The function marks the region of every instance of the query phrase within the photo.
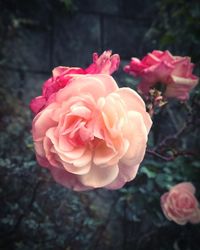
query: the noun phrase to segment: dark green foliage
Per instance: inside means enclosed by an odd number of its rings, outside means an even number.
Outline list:
[[[159,40],[159,47],[163,50],[168,49],[172,50],[173,53],[178,55],[191,56],[193,61],[194,62],[199,64],[200,60],[200,50],[199,46],[200,38],[200,33],[199,29],[200,25],[200,5],[198,0],[193,0],[189,1],[185,0],[180,0],[176,1],[170,0],[160,0],[157,4],[159,11],[158,15],[154,22],[153,29],[155,34]]]
[[[196,196],[200,202],[200,120],[199,116],[200,104],[200,90],[198,86],[191,94],[191,98],[186,105],[177,101],[168,104],[158,111],[154,118],[154,124],[150,135],[145,159],[141,165],[137,178],[118,191],[96,190],[81,193],[68,190],[55,183],[48,170],[38,166],[35,157],[31,134],[31,124],[32,116],[26,103],[29,98],[20,97],[30,93],[26,89],[30,90],[35,79],[30,68],[26,79],[33,77],[32,83],[27,82],[25,87],[21,82],[26,74],[23,70],[15,71],[8,67],[7,71],[0,67],[0,72],[4,77],[0,79],[0,98],[1,102],[0,113],[0,249],[7,250],[56,250],[105,250],[109,249],[140,250],[152,249],[157,250],[198,250],[200,245],[200,225],[189,225],[181,226],[169,221],[164,217],[160,205],[160,196],[178,182],[191,181],[197,189]],[[198,64],[200,60],[200,51],[199,47],[200,35],[199,29],[200,23],[200,5],[198,0],[187,1],[183,0],[160,0],[157,5],[159,11],[156,16],[148,36],[159,41],[157,49],[169,49],[174,54],[191,56],[193,61]],[[0,66],[8,59],[1,56],[5,41],[5,36],[12,40],[16,31],[22,28],[49,32],[53,11],[59,16],[68,14],[73,11],[75,6],[71,0],[44,1],[24,1],[11,0],[0,2],[1,11],[0,22]],[[125,75],[123,84],[132,88],[136,88],[137,80]],[[22,75],[20,79],[15,78],[16,72]],[[50,16],[46,15],[50,8],[52,12]],[[14,65],[23,69],[24,65]],[[105,21],[113,18],[106,16]],[[49,72],[37,72],[39,80],[39,74]]]

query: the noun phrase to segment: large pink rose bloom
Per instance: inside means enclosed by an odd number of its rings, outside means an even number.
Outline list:
[[[60,66],[56,68],[51,72],[53,76],[46,81],[43,86],[42,93],[42,95],[35,98],[31,101],[30,106],[31,110],[36,114],[40,111],[50,103],[51,103],[54,98],[55,93],[62,88],[64,88],[69,82],[72,78],[79,77],[80,75],[91,74],[111,74],[118,69],[120,61],[120,58],[118,54],[116,54],[112,55],[112,51],[106,51],[100,56],[96,53],[93,54],[93,62],[88,68],[84,69],[76,67],[66,67]]]
[[[178,224],[183,225],[187,223],[187,222],[194,223],[200,223],[200,211],[198,203],[194,195],[195,193],[195,189],[193,185],[188,182],[184,182],[174,186],[170,191],[162,195],[161,200],[161,206],[164,213],[166,217],[170,220],[172,220]]]
[[[49,169],[57,182],[69,188],[76,190],[86,190],[103,187],[110,189],[116,189],[120,188],[127,182],[135,178],[140,164],[144,157],[146,146],[148,133],[152,124],[149,114],[146,111],[144,102],[136,92],[128,88],[119,88],[114,80],[110,75],[104,74],[97,74],[91,75],[87,74],[72,78],[65,87],[56,92],[52,102],[36,115],[33,121],[32,128],[33,137],[37,159],[40,165]]]
[[[137,58],[132,58],[130,64],[124,67],[125,72],[129,73],[136,77],[141,77],[141,81],[138,86],[138,90],[145,95],[147,95],[151,87],[152,87],[157,83],[161,83],[166,85],[166,89],[165,94],[166,97],[174,97],[181,100],[187,100],[189,97],[189,92],[197,85],[198,81],[198,77],[192,74],[193,69],[194,65],[191,61],[190,57],[186,57],[174,56],[168,51],[161,51],[155,50],[151,53],[148,53],[141,61]]]

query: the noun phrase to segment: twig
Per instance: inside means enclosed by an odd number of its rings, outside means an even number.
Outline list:
[[[175,140],[183,134],[188,127],[186,126],[189,124],[185,123],[181,129],[176,133],[172,135],[170,135],[164,138],[159,144],[155,146],[153,150],[156,151],[161,148],[167,145],[167,143],[171,140]]]
[[[146,151],[147,153],[157,157],[161,159],[166,161],[170,161],[174,159],[174,157],[172,156],[167,157],[160,154],[153,150],[147,149]]]
[[[147,148],[146,152],[163,160],[167,161],[171,161],[175,159],[176,157],[181,156],[194,156],[198,157],[199,155],[197,153],[189,151],[178,151],[174,152],[172,156],[164,156],[154,150],[148,149]]]

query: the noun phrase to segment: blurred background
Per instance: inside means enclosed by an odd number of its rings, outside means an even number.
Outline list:
[[[128,86],[135,89],[137,81],[123,72],[123,66],[129,62],[131,57],[142,57],[153,49],[170,50],[173,55],[190,56],[196,65],[195,72],[198,76],[200,72],[200,4],[198,0],[166,0],[154,1],[142,0],[28,0],[0,0],[0,98],[1,102],[0,111],[0,249],[75,250],[79,249],[98,250],[110,249],[139,250],[153,249],[158,250],[198,250],[200,243],[200,225],[192,225],[180,226],[168,221],[163,215],[160,206],[160,197],[171,186],[183,181],[191,181],[197,189],[197,196],[200,201],[200,162],[199,158],[200,138],[200,122],[199,118],[200,98],[200,92],[198,86],[193,92],[189,103],[187,107],[176,101],[154,117],[154,124],[149,141],[149,149],[157,144],[166,136],[177,135],[170,140],[165,151],[172,154],[171,161],[147,154],[136,179],[120,190],[114,191],[99,189],[86,192],[74,192],[65,188],[54,182],[48,171],[38,166],[35,159],[31,133],[31,127],[32,115],[28,106],[31,99],[40,94],[43,82],[51,76],[51,70],[55,67],[60,65],[81,67],[86,68],[92,61],[92,53],[97,51],[100,55],[104,50],[110,49],[115,53],[121,54],[121,65],[119,71],[113,75],[120,86]],[[192,152],[187,155],[174,154],[181,149]],[[183,133],[179,133],[184,123],[186,127]]]

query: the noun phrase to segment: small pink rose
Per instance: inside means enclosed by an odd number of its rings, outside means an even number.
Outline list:
[[[67,67],[61,66],[54,68],[53,72],[52,73],[53,76],[46,81],[43,86],[42,93],[42,95],[35,98],[31,101],[30,105],[30,109],[36,114],[39,112],[50,103],[51,103],[54,98],[56,92],[68,85],[73,78],[78,77],[82,75],[89,74],[111,74],[118,69],[120,61],[120,58],[118,54],[116,54],[112,55],[112,51],[106,51],[99,57],[97,53],[93,53],[93,63],[86,69],[84,69],[76,67]]]
[[[125,66],[124,71],[136,77],[141,77],[141,81],[138,86],[138,90],[145,95],[147,95],[151,87],[152,87],[157,83],[161,83],[166,85],[166,89],[165,93],[164,93],[166,97],[174,97],[181,100],[187,100],[189,97],[189,92],[197,85],[198,81],[198,77],[192,74],[194,64],[192,64],[190,58],[188,57],[173,56],[169,51],[160,51],[154,50],[153,52],[148,54],[141,60],[137,58],[132,58],[130,64]]]
[[[49,169],[55,180],[66,187],[76,190],[86,190],[103,187],[109,189],[116,189],[120,188],[127,182],[135,178],[140,164],[144,157],[146,146],[148,133],[152,124],[149,114],[146,111],[144,102],[136,92],[128,88],[119,88],[113,78],[107,74],[85,74],[71,79],[69,84],[54,93],[54,97],[51,102],[36,115],[32,124],[32,130],[37,160],[40,165]],[[61,72],[57,73],[63,76]]]
[[[198,202],[194,196],[195,192],[195,188],[191,183],[187,182],[183,182],[183,183],[178,184],[171,188],[169,192],[166,193],[161,196],[161,206],[164,213],[166,217],[170,220],[172,220],[178,224],[183,225],[187,223],[187,222],[194,223],[200,223],[200,211]]]

